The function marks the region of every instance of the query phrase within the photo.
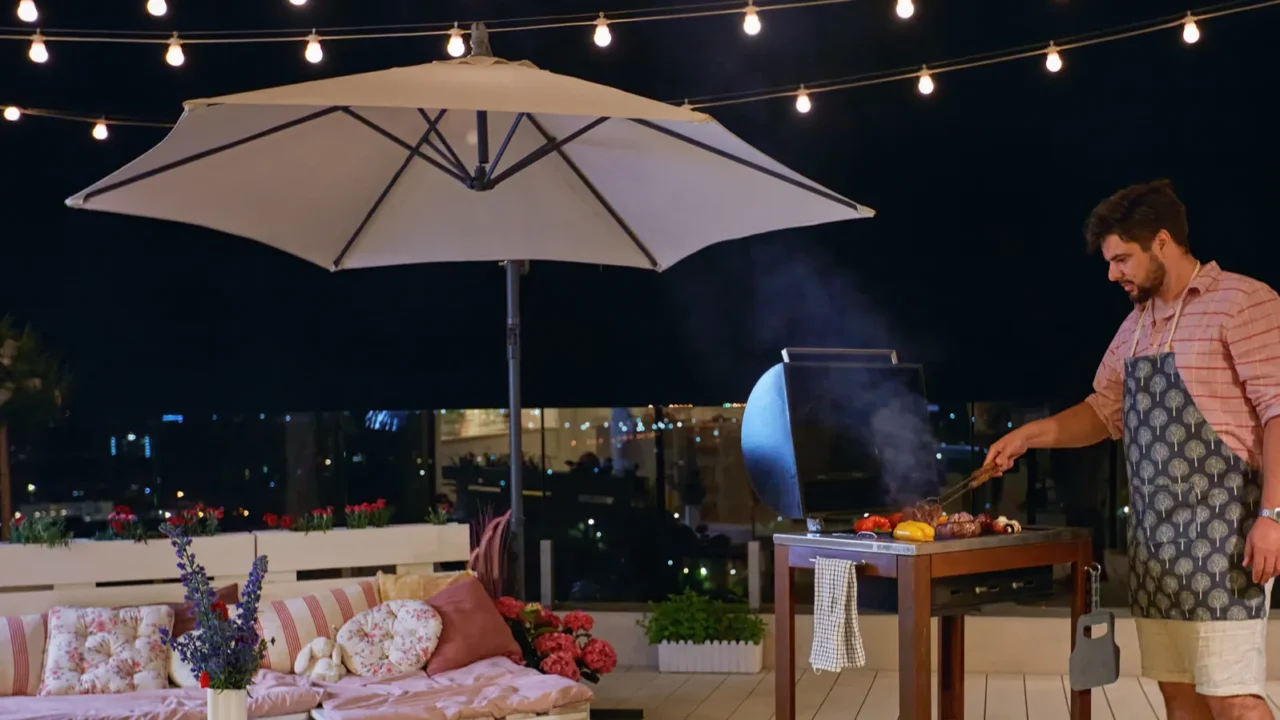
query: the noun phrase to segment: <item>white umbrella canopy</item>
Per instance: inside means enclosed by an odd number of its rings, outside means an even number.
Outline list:
[[[715,242],[781,229],[871,216],[872,212],[804,178],[748,145],[706,115],[577,79],[487,57],[474,57],[323,80],[190,102],[177,127],[154,149],[66,202],[73,207],[180,221],[247,237],[332,269],[455,261],[549,260],[663,269]],[[489,163],[478,163],[477,111],[487,114]]]
[[[874,212],[807,179],[746,144],[705,114],[626,93],[617,89],[490,57],[483,25],[472,32],[473,57],[353,75],[188,102],[182,118],[158,147],[66,201],[69,206],[194,224],[249,238],[334,270],[449,261],[505,261],[507,270],[512,530],[518,592],[524,592],[519,281],[529,259],[663,269],[714,243],[776,230],[867,217]]]

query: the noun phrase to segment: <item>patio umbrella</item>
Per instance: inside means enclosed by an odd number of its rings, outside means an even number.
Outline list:
[[[320,80],[188,102],[179,123],[156,148],[66,201],[71,207],[171,220],[207,227],[258,241],[333,270],[451,261],[497,261],[506,263],[512,526],[518,587],[524,591],[520,366],[520,277],[531,259],[648,268],[659,271],[714,243],[780,229],[867,217],[874,212],[801,176],[742,141],[705,114],[491,56],[483,26],[474,27],[472,57]]]

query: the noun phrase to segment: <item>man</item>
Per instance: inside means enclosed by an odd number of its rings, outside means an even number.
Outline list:
[[[1280,298],[1264,283],[1199,262],[1190,251],[1185,209],[1167,180],[1125,188],[1097,206],[1085,226],[1088,249],[1104,255],[1110,279],[1121,286],[1135,305],[1107,350],[1094,380],[1094,394],[1064,412],[1019,428],[992,445],[987,460],[1005,472],[1027,449],[1082,447],[1110,438],[1123,439],[1129,474],[1129,572],[1131,607],[1136,620],[1144,675],[1159,682],[1171,720],[1249,720],[1272,717],[1264,699],[1266,626],[1272,580],[1280,570],[1280,422]]]

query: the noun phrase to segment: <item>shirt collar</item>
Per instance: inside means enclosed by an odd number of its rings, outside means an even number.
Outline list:
[[[1210,289],[1220,277],[1222,271],[1215,261],[1202,264],[1199,271],[1190,283],[1186,292],[1186,299],[1190,300],[1194,296],[1202,294]],[[1171,304],[1165,310],[1160,319],[1164,320],[1172,317],[1177,309],[1177,304]],[[1139,310],[1144,306],[1138,305]]]

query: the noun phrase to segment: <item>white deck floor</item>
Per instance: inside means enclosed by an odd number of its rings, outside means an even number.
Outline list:
[[[774,676],[771,672],[757,675],[663,674],[650,670],[620,669],[599,683],[593,708],[644,708],[646,720],[771,720],[774,715]],[[895,720],[898,716],[898,677],[896,672],[854,671],[818,674],[805,670],[798,679],[796,720]],[[1065,677],[1040,675],[991,675],[971,674],[966,677],[965,720],[1068,720],[1068,687]],[[1167,720],[1162,700],[1154,681],[1124,676],[1114,685],[1093,692],[1093,719],[1098,720]],[[1280,718],[1280,681],[1267,684],[1273,713]],[[935,677],[934,717],[937,717]]]

